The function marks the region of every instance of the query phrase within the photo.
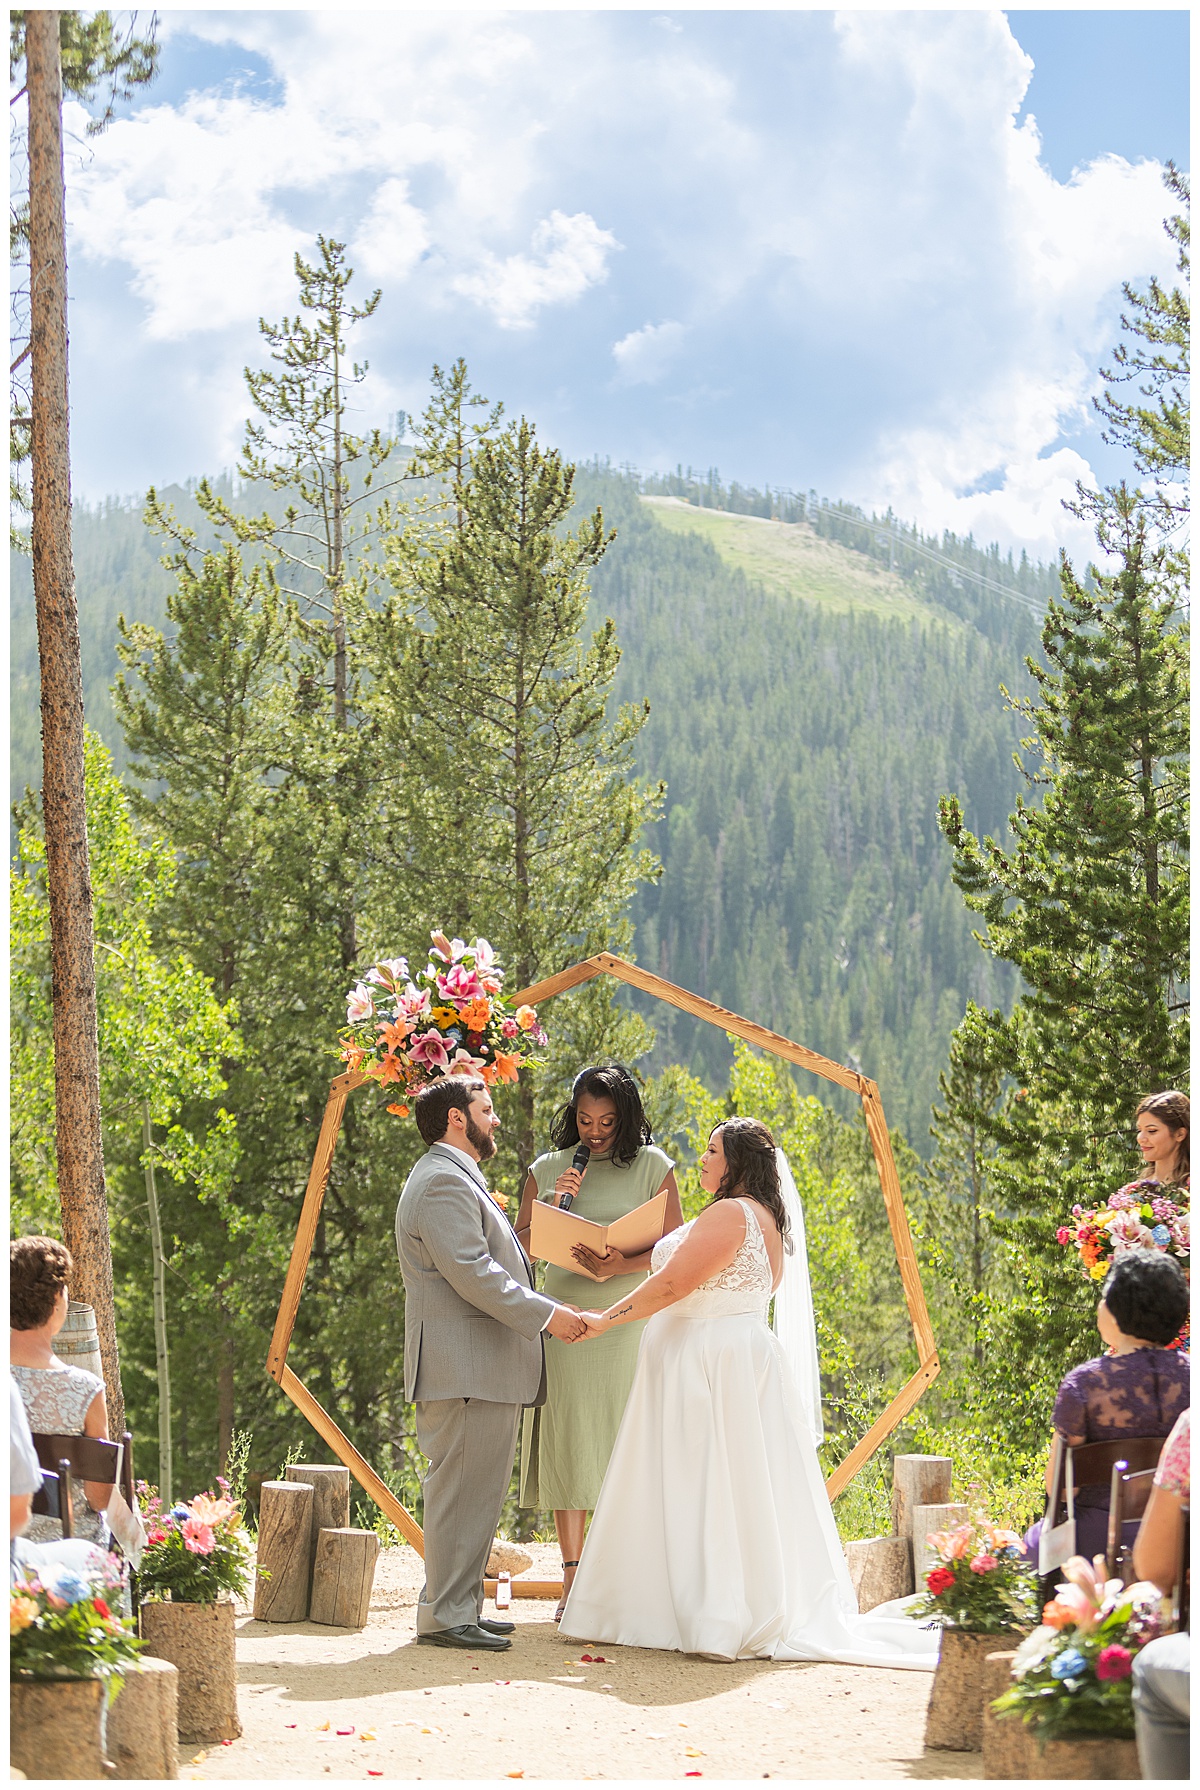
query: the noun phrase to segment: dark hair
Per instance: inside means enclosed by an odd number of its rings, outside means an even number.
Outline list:
[[[1151,1113],[1172,1131],[1182,1130],[1184,1134],[1176,1149],[1174,1181],[1181,1180],[1190,1174],[1190,1098],[1177,1090],[1166,1090],[1147,1097],[1140,1102],[1136,1110],[1135,1118],[1146,1112]]]
[[[479,1077],[457,1076],[441,1076],[421,1088],[415,1097],[414,1108],[416,1123],[422,1139],[428,1146],[441,1141],[447,1132],[449,1112],[453,1109],[468,1114],[472,1100],[481,1092],[487,1092],[487,1084]]]
[[[22,1236],[10,1242],[10,1324],[14,1330],[25,1331],[40,1328],[51,1316],[63,1287],[67,1285],[73,1270],[73,1260],[70,1252],[61,1241],[43,1236]]]
[[[1155,1249],[1134,1246],[1117,1256],[1103,1284],[1102,1297],[1112,1317],[1124,1335],[1165,1347],[1179,1334],[1189,1309],[1189,1290],[1186,1278],[1176,1259]]]
[[[753,1198],[772,1214],[785,1248],[790,1253],[792,1245],[789,1222],[780,1187],[775,1141],[768,1127],[761,1122],[747,1117],[735,1116],[714,1127],[710,1136],[720,1131],[726,1167],[713,1201],[737,1197]]]
[[[637,1085],[628,1069],[617,1063],[587,1067],[578,1073],[574,1081],[569,1101],[554,1114],[550,1127],[550,1138],[556,1149],[568,1149],[580,1142],[577,1120],[578,1102],[585,1095],[610,1100],[616,1109],[617,1123],[611,1154],[612,1164],[625,1167],[633,1162],[641,1148],[653,1141],[651,1129],[645,1115]]]

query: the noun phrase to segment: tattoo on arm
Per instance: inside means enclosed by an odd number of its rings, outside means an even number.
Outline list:
[[[633,1310],[632,1300],[622,1306],[612,1309],[608,1315],[611,1320],[627,1314]]]

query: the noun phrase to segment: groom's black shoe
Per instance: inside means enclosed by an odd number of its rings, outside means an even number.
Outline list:
[[[510,1622],[483,1619],[482,1617],[478,1619],[477,1626],[492,1635],[505,1636],[514,1634],[516,1625]]]
[[[466,1624],[444,1630],[418,1633],[416,1637],[418,1644],[429,1644],[468,1650],[482,1650],[495,1651],[506,1650],[512,1646],[511,1640],[506,1637],[487,1632],[483,1627],[475,1624]]]

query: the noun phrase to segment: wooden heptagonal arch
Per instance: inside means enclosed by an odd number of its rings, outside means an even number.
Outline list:
[[[612,976],[757,1047],[856,1093],[861,1101],[877,1169],[918,1356],[918,1369],[826,1482],[832,1502],[914,1406],[939,1372],[939,1362],[877,1084],[860,1074],[610,953],[600,953],[514,995],[514,1003],[536,1005],[602,974]],[[311,1168],[267,1361],[267,1371],[390,1521],[423,1554],[422,1528],[286,1363],[287,1355],[346,1102],[351,1093],[370,1079],[353,1071],[333,1079]],[[559,1581],[517,1579],[512,1586],[515,1594],[546,1598],[559,1596]]]

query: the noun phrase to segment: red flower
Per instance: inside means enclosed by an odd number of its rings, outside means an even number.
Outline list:
[[[1115,1680],[1122,1680],[1130,1676],[1132,1669],[1132,1653],[1123,1646],[1113,1644],[1102,1649],[1097,1658],[1096,1667],[1097,1678],[1102,1681]]]
[[[106,1603],[103,1599],[97,1597],[93,1599],[94,1607],[98,1614],[103,1618],[108,1618],[110,1615],[110,1610]]]
[[[955,1585],[955,1575],[945,1567],[937,1567],[927,1575],[926,1582],[929,1592],[936,1598]]]
[[[167,1532],[161,1528],[156,1528],[149,1531],[147,1545],[153,1545],[167,1540]]]

